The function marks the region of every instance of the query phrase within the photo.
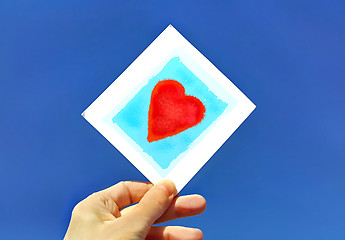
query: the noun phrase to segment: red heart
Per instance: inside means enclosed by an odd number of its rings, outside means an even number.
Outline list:
[[[205,107],[201,101],[196,97],[185,95],[185,90],[182,84],[174,80],[169,79],[167,80],[159,81],[154,88],[151,95],[151,99],[148,116],[148,133],[147,140],[150,142],[156,141],[179,133],[198,124],[204,117]]]

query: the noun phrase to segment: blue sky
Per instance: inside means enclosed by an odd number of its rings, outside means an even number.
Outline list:
[[[208,203],[207,211],[200,216],[173,221],[174,225],[194,226],[202,229],[206,239],[222,239],[339,240],[345,237],[345,123],[345,56],[345,5],[344,1],[149,1],[37,1],[2,0],[0,4],[0,108],[2,112],[0,120],[0,186],[1,190],[0,209],[0,239],[61,239],[65,233],[73,206],[88,195],[122,180],[146,180],[137,170],[91,126],[80,116],[81,112],[122,73],[168,24],[172,24],[199,50],[240,88],[258,107],[183,190],[181,194],[198,193],[204,195]]]

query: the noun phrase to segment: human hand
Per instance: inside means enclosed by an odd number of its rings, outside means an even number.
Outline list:
[[[153,224],[165,222],[178,218],[192,216],[202,213],[206,207],[206,201],[201,195],[191,195],[174,198],[176,191],[175,185],[170,180],[163,180],[154,186],[150,183],[138,182],[121,182],[107,189],[94,193],[76,205],[72,213],[71,221],[66,234],[64,240],[142,240],[156,240],[160,239],[179,240],[183,239],[190,240],[196,240],[203,239],[203,233],[198,229],[177,226],[157,227],[152,227]],[[130,205],[135,203],[139,204]]]

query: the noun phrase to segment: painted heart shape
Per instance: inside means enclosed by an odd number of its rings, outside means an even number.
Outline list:
[[[200,123],[204,117],[206,109],[202,102],[197,98],[193,96],[185,95],[185,90],[182,84],[175,80],[168,79],[168,80],[159,81],[154,88],[151,95],[151,99],[148,116],[148,133],[147,140],[151,142],[175,135],[188,129]]]

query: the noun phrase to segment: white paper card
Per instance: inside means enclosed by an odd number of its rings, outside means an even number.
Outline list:
[[[153,183],[166,178],[174,182],[179,192],[222,145],[255,108],[254,104],[223,74],[173,27],[169,25],[119,77],[83,112],[82,116],[93,126],[136,167],[141,172]]]

